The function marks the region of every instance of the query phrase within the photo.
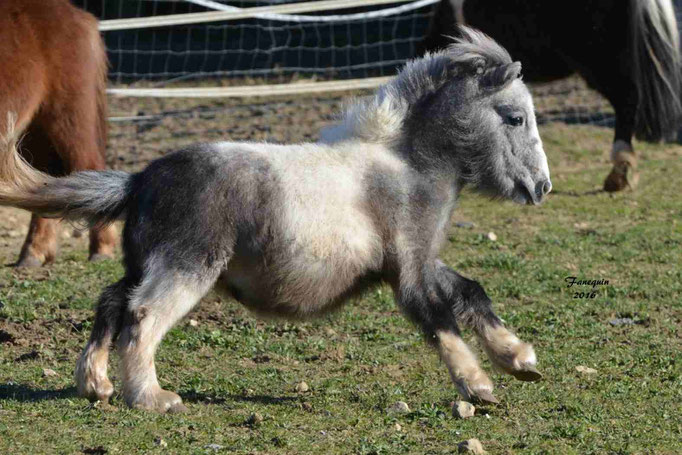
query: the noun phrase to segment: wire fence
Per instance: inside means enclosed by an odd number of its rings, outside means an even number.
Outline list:
[[[423,39],[430,25],[438,0],[422,0],[409,2],[398,0],[389,5],[373,5],[376,1],[354,2],[368,5],[332,11],[333,15],[328,12],[303,15],[263,14],[244,19],[167,26],[106,31],[104,35],[112,68],[110,75],[113,84],[133,84],[152,81],[155,86],[165,86],[170,82],[224,78],[256,78],[264,83],[286,81],[293,76],[333,79],[366,78],[393,74],[397,65],[415,55],[416,47]],[[291,3],[280,0],[242,0],[230,1],[188,0],[181,1],[82,0],[75,2],[106,22],[135,18],[150,19],[177,15],[179,21],[198,13],[235,13],[249,8],[267,6],[284,6]]]

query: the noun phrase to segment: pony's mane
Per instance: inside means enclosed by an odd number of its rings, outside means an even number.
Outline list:
[[[403,124],[409,113],[411,106],[438,90],[453,78],[468,74],[483,75],[493,69],[512,63],[512,59],[507,51],[490,37],[479,31],[466,27],[460,26],[461,37],[453,38],[453,43],[446,49],[433,53],[427,53],[421,58],[409,61],[394,79],[380,88],[373,97],[357,100],[347,107],[342,122],[343,134],[346,138],[353,137],[372,142],[386,143],[394,141],[399,138]]]

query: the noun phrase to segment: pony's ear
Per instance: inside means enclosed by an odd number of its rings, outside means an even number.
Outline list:
[[[483,90],[490,91],[496,91],[505,87],[516,79],[521,77],[521,63],[518,61],[490,68],[484,72],[479,77],[479,85]]]

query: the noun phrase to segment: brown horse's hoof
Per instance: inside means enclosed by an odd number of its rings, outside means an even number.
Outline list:
[[[18,268],[38,268],[43,266],[47,262],[31,254],[27,254],[19,258],[17,262],[14,266]]]
[[[91,262],[99,262],[107,260],[110,260],[114,258],[113,254],[108,254],[97,253],[90,255],[89,260]]]
[[[621,191],[627,188],[634,189],[638,182],[639,176],[631,166],[630,163],[621,162],[614,164],[614,165],[610,173],[604,183],[604,191],[613,192]]]

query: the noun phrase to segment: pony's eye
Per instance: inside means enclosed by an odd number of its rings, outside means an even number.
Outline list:
[[[508,117],[507,118],[507,123],[511,125],[512,126],[522,126],[524,122],[524,118],[521,116],[510,116]]]

